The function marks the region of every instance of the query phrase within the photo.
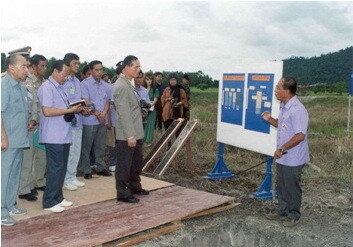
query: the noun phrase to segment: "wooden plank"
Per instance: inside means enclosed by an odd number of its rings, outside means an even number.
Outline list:
[[[218,195],[206,192],[189,189],[177,186],[171,186],[159,190],[153,191],[147,196],[139,196],[140,202],[132,205],[114,200],[109,200],[66,210],[62,213],[45,215],[39,216],[21,221],[17,225],[10,227],[2,227],[2,246],[21,247],[34,246],[39,247],[54,246],[93,246],[108,242],[128,236],[172,222],[217,206],[235,200],[231,197]]]
[[[184,119],[180,118],[181,119],[174,120],[170,127],[168,128],[151,150],[146,156],[143,161],[144,166],[142,170],[143,171],[145,171],[152,163],[166,145],[176,132],[182,125]]]
[[[150,239],[155,238],[161,235],[167,234],[181,229],[182,227],[181,223],[179,222],[177,223],[172,223],[171,225],[163,226],[162,228],[158,229],[154,229],[152,232],[144,234],[139,236],[133,237],[127,240],[123,241],[117,243],[116,247],[122,247],[131,246],[131,245],[140,243]]]
[[[190,120],[183,129],[182,131],[176,140],[156,168],[155,167],[154,173],[160,175],[158,176],[162,176],[166,170],[170,165],[182,147],[183,145],[190,136],[193,131],[196,127],[198,123],[198,120]]]
[[[238,203],[233,202],[223,205],[219,206],[214,208],[208,209],[198,213],[184,217],[183,220],[185,219],[189,219],[197,217],[199,217],[207,215],[213,214],[224,211],[231,209],[241,204],[242,203]]]

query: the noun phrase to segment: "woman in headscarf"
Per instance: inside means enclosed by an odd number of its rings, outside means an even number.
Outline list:
[[[177,74],[171,73],[168,77],[169,86],[165,89],[161,98],[161,102],[163,107],[163,111],[162,115],[165,129],[166,131],[173,121],[179,118],[184,118],[184,109],[188,107],[188,103],[186,93],[184,89],[178,83],[178,79]],[[177,136],[178,136],[181,130],[177,132]]]

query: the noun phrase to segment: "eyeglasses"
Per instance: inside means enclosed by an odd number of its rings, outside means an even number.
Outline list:
[[[130,67],[135,70],[140,70],[141,68],[141,66],[133,66],[135,67],[129,66]]]

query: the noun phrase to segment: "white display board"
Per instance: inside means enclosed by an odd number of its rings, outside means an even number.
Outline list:
[[[277,129],[272,126],[261,118],[262,112],[266,110],[271,112],[271,114],[274,118],[278,118],[280,103],[276,98],[274,93],[276,85],[282,76],[283,65],[283,61],[274,61],[272,62],[240,62],[233,64],[228,68],[224,68],[219,83],[218,110],[217,133],[217,141],[223,143],[272,156],[276,148],[276,141]]]

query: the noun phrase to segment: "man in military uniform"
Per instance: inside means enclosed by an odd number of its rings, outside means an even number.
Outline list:
[[[44,178],[46,165],[45,155],[45,151],[38,147],[33,147],[33,138],[35,129],[39,124],[39,119],[40,109],[37,94],[39,88],[44,80],[43,77],[47,68],[47,60],[44,56],[36,54],[30,58],[30,66],[32,67],[33,73],[28,75],[24,84],[27,90],[27,95],[29,107],[30,121],[28,125],[30,148],[25,149],[23,163],[21,171],[20,184],[18,194],[20,199],[25,199],[29,201],[33,201],[37,200],[37,193],[36,189],[44,190],[45,186],[45,180]]]
[[[28,133],[27,129],[28,121],[28,110],[26,89],[21,84],[28,75],[28,63],[24,57],[20,55],[10,55],[6,61],[7,74],[1,80],[1,118],[2,122],[1,131],[1,211],[1,224],[5,226],[11,226],[17,223],[10,215],[22,215],[28,211],[19,209],[15,206],[16,196],[19,185],[20,172],[23,158],[23,148],[29,147]]]

